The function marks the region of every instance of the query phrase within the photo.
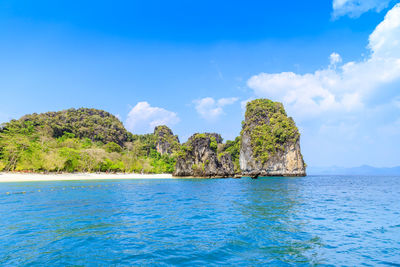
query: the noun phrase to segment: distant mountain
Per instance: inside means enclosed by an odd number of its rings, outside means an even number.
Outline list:
[[[400,166],[387,168],[380,168],[374,167],[367,165],[363,165],[358,167],[352,167],[348,168],[335,166],[327,167],[307,167],[307,175],[400,175]]]

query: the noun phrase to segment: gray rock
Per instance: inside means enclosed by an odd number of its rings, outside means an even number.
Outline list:
[[[171,155],[171,154],[179,149],[179,140],[178,136],[174,135],[171,129],[164,125],[160,126],[156,126],[154,130],[154,134],[156,139],[156,143],[155,144],[157,152],[158,152],[162,155],[166,154]]]
[[[240,166],[243,176],[257,177],[260,176],[306,176],[306,169],[300,149],[300,134],[292,119],[287,117],[282,104],[264,99],[259,99],[248,103],[247,107],[245,120],[243,124],[243,128],[241,133]],[[269,156],[263,158],[255,154],[256,149],[261,155],[261,152]],[[263,138],[262,134],[270,134],[272,138]],[[252,138],[259,138],[259,140],[252,140]],[[263,133],[258,136],[254,133]],[[261,145],[269,147],[256,147]],[[273,140],[268,142],[263,140]],[[281,127],[280,131],[276,130]],[[279,122],[284,120],[284,123]]]
[[[218,144],[222,143],[222,139],[219,134],[211,133],[213,134],[208,133],[204,134],[195,134],[189,138],[188,142],[182,145],[181,152],[178,156],[173,176],[182,177],[205,177],[209,178],[226,177],[233,177],[235,174],[233,165],[231,155],[227,153],[221,153],[218,157],[217,152]]]

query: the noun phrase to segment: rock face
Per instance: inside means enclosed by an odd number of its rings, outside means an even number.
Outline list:
[[[189,138],[187,142],[181,146],[181,150],[177,159],[175,170],[173,174],[174,176],[185,177],[191,176],[196,177],[205,177],[209,178],[214,177],[233,177],[235,173],[230,153],[217,153],[218,145],[222,143],[222,139],[219,134],[211,133],[206,133],[204,134],[195,134]]]
[[[157,152],[158,152],[162,155],[166,154],[171,155],[171,154],[179,149],[179,140],[178,136],[174,135],[171,129],[164,125],[160,126],[155,127],[154,131],[154,135],[156,139],[156,144],[155,142]]]
[[[240,166],[243,176],[257,177],[260,176],[306,176],[306,169],[300,149],[300,134],[292,118],[287,116],[282,103],[272,101],[267,99],[258,99],[247,103],[246,109],[245,120],[242,124],[240,154]]]

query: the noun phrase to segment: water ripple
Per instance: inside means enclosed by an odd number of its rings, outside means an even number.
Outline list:
[[[64,265],[85,266],[124,265],[159,266],[180,265],[186,266],[265,265],[295,265],[302,266],[317,265],[334,266],[339,265],[400,266],[400,215],[400,177],[323,177],[312,176],[304,178],[220,179],[146,180],[45,182],[0,184],[0,210],[2,217],[0,224],[0,266],[28,265],[33,266]]]

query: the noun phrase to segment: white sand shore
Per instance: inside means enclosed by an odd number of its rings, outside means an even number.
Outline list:
[[[173,178],[171,174],[141,174],[131,173],[127,174],[123,173],[108,174],[104,173],[76,173],[46,174],[24,173],[16,173],[0,172],[0,182],[17,182],[40,181],[55,181],[78,180],[95,180],[118,179],[169,179]]]

